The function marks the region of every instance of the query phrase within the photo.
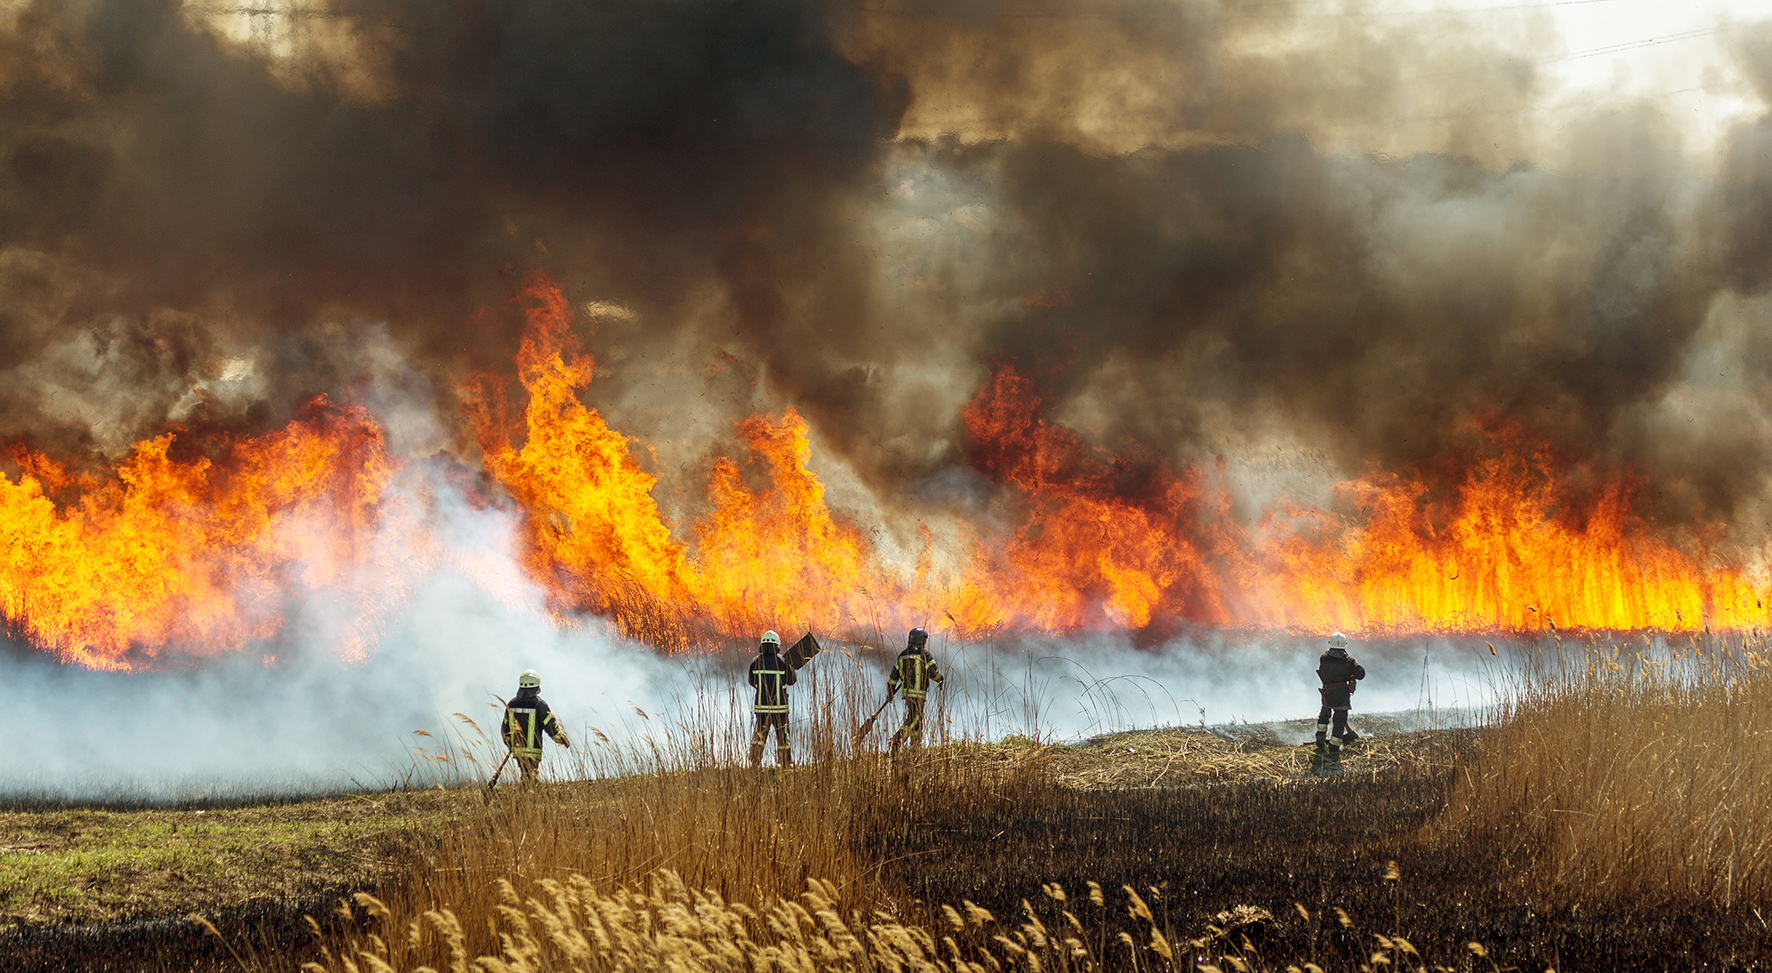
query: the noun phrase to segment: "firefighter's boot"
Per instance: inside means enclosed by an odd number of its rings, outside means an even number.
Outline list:
[[[1331,774],[1341,772],[1342,752],[1341,747],[1331,742],[1324,759],[1322,772]]]

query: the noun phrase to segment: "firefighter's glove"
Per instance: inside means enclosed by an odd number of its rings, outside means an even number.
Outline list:
[[[563,732],[554,736],[555,741],[564,748],[570,749],[571,745],[569,740]]]

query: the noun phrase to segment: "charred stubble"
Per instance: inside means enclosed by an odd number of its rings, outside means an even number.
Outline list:
[[[911,821],[871,835],[864,844],[888,881],[925,903],[931,927],[941,925],[938,904],[972,900],[1004,920],[1023,916],[1024,898],[1050,922],[1055,912],[1042,887],[1057,881],[1083,924],[1106,923],[1104,942],[1125,930],[1140,941],[1146,924],[1127,915],[1122,884],[1144,894],[1171,942],[1213,937],[1208,924],[1227,925],[1221,914],[1242,905],[1266,909],[1273,920],[1230,927],[1229,947],[1247,934],[1256,955],[1278,968],[1309,960],[1329,969],[1361,969],[1378,947],[1374,934],[1405,937],[1432,962],[1472,960],[1465,944],[1476,941],[1517,969],[1630,970],[1763,968],[1772,961],[1772,936],[1750,910],[1548,909],[1520,893],[1519,873],[1534,863],[1507,859],[1492,847],[1427,840],[1419,832],[1445,805],[1449,777],[1409,770],[1276,784],[1262,781],[1131,791],[1055,788],[965,818]],[[1089,881],[1108,891],[1104,908],[1088,904]],[[1401,877],[1384,878],[1393,860]]]

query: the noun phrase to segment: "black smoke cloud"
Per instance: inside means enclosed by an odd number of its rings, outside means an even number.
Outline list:
[[[514,349],[509,314],[470,324],[477,307],[503,305],[524,272],[545,262],[592,293],[664,310],[702,274],[725,282],[740,325],[767,331],[781,311],[765,278],[803,273],[811,255],[847,249],[819,209],[862,174],[895,128],[904,93],[843,59],[827,43],[818,6],[778,0],[738,3],[449,3],[342,0],[303,11],[362,28],[360,55],[381,67],[373,92],[348,92],[320,65],[277,66],[209,30],[174,0],[27,4],[5,37],[0,91],[0,246],[7,254],[1,370],[26,365],[82,332],[103,352],[124,336],[150,331],[136,365],[194,381],[211,376],[218,345],[271,352],[269,418],[350,378],[314,325],[343,316],[389,320],[416,355],[447,375]],[[42,433],[53,421],[22,387],[7,404],[7,434]],[[155,326],[170,310],[203,327]],[[167,409],[176,393],[139,381]]]
[[[443,391],[464,371],[507,361],[516,334],[506,299],[529,269],[548,267],[576,300],[613,300],[637,312],[639,325],[608,326],[592,346],[618,367],[590,393],[630,433],[669,435],[674,401],[718,392],[733,412],[792,404],[812,418],[818,437],[887,497],[961,462],[958,410],[1000,360],[1039,376],[1056,417],[1077,416],[1102,443],[1138,440],[1179,461],[1210,460],[1226,434],[1292,430],[1327,451],[1337,469],[1420,468],[1461,445],[1473,418],[1515,419],[1577,461],[1629,464],[1668,484],[1662,516],[1727,515],[1756,497],[1772,457],[1744,448],[1738,422],[1688,426],[1673,441],[1657,405],[1679,390],[1718,296],[1762,293],[1772,264],[1766,120],[1733,133],[1717,173],[1693,158],[1656,105],[1561,115],[1555,138],[1533,108],[1555,40],[1539,26],[1311,15],[1304,5],[776,0],[643,2],[336,0],[299,9],[342,28],[366,83],[351,86],[324,58],[276,60],[220,36],[172,0],[42,1],[22,8],[0,55],[0,369],[15,376],[0,404],[0,435],[92,442],[93,408],[58,411],[42,390],[97,367],[134,393],[120,425],[143,430],[231,357],[254,354],[265,377],[252,422],[274,423],[317,391],[344,394],[359,372],[332,321],[379,319]],[[1737,57],[1766,98],[1770,69],[1764,31],[1741,30]],[[745,363],[716,380],[669,358],[714,360],[720,347]]]

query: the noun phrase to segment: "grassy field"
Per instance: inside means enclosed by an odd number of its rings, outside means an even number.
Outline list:
[[[422,792],[339,796],[256,806],[167,809],[57,809],[0,811],[0,935],[25,928],[70,923],[113,923],[146,917],[227,911],[252,904],[373,888],[400,866],[416,835],[449,820],[466,796],[460,793]]]
[[[1103,735],[1075,747],[945,740],[895,763],[852,735],[856,711],[841,684],[810,688],[819,718],[798,738],[798,767],[755,771],[729,759],[743,731],[682,721],[622,747],[605,740],[572,752],[585,779],[526,788],[375,795],[225,811],[238,817],[200,839],[186,837],[194,811],[87,812],[53,809],[7,819],[7,847],[36,842],[46,864],[24,882],[7,969],[318,970],[773,970],[1132,971],[1313,969],[1555,970],[1772,969],[1765,762],[1754,747],[1772,728],[1772,670],[1749,648],[1640,664],[1604,645],[1576,652],[1511,686],[1499,718],[1483,730],[1402,734],[1368,717],[1340,775],[1312,776],[1299,734],[1178,728]],[[219,937],[192,923],[161,925],[148,937],[70,938],[43,921],[175,914],[213,908]],[[78,893],[57,900],[54,870],[82,880]],[[342,912],[323,909],[333,892],[363,889]],[[318,940],[299,921],[302,910],[321,914]]]
[[[777,817],[754,806],[713,829],[704,828],[710,808],[735,809],[743,798],[780,802],[786,794],[834,793],[828,773],[837,763],[782,772],[640,774],[592,783],[547,786],[528,796],[506,786],[490,804],[474,788],[334,796],[251,806],[123,809],[49,807],[0,811],[0,949],[31,968],[178,969],[193,961],[240,967],[227,948],[193,923],[155,924],[153,920],[205,914],[227,931],[249,966],[283,967],[267,953],[265,930],[294,930],[301,950],[310,945],[299,918],[302,912],[332,913],[334,900],[367,890],[396,898],[421,860],[446,881],[477,866],[457,842],[475,843],[502,822],[507,832],[489,839],[500,852],[552,838],[581,846],[572,855],[550,854],[552,862],[570,861],[603,876],[603,888],[642,879],[659,867],[685,867],[683,856],[622,858],[597,844],[639,850],[655,846],[659,821],[687,796],[705,796],[707,802],[678,807],[684,827],[723,835],[727,844],[699,842],[709,862],[729,861],[738,846],[768,835],[780,844],[768,854],[777,867],[787,855],[801,858],[784,891],[796,892],[806,879],[836,872],[839,858],[853,858],[841,870],[862,872],[863,842],[851,850],[785,830]],[[926,751],[923,770],[948,778],[963,777],[974,792],[1036,772],[1061,787],[1110,793],[1122,790],[1280,780],[1306,776],[1307,750],[1260,739],[1251,742],[1195,728],[1109,734],[1075,747],[1034,747],[1025,741],[1001,744],[949,743]],[[1350,771],[1394,765],[1429,737],[1381,737],[1348,758]],[[784,889],[728,888],[740,900]],[[756,822],[757,834],[735,833],[735,822]],[[97,930],[93,935],[57,937],[74,926]],[[613,810],[622,827],[609,827],[601,816]],[[837,834],[827,822],[814,834]]]

